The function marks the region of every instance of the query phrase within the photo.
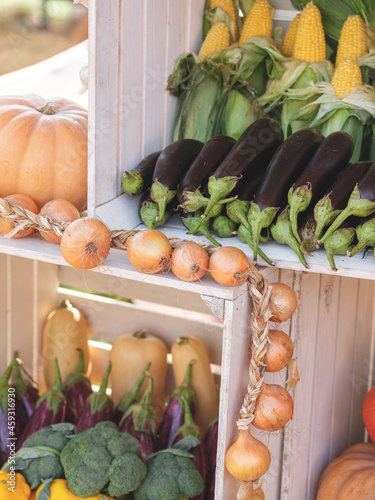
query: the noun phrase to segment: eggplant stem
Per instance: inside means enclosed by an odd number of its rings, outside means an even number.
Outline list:
[[[107,369],[103,377],[103,379],[99,390],[98,393],[102,394],[106,394],[106,390],[107,388],[109,375],[111,371],[112,365],[110,361],[109,363]]]
[[[353,208],[346,207],[338,216],[335,220],[327,230],[323,236],[318,242],[319,245],[323,244],[327,239],[330,235],[331,236],[334,231],[339,228],[340,225],[352,214],[353,210]]]
[[[302,241],[298,233],[298,217],[299,211],[298,207],[295,207],[291,206],[290,208],[290,212],[289,217],[291,225],[292,232],[299,245],[303,242]]]
[[[50,389],[53,391],[61,391],[62,389],[62,382],[61,375],[57,359],[56,358],[54,363],[55,375],[55,381],[53,387]]]
[[[138,395],[141,387],[143,383],[146,376],[146,374],[149,370],[151,365],[151,362],[149,362],[144,369],[130,392],[134,395]]]
[[[365,238],[364,240],[358,242],[352,249],[347,252],[347,256],[352,257],[361,251],[367,246],[367,242]]]

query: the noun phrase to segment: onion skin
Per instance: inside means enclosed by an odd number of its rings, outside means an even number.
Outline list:
[[[276,384],[267,384],[263,383],[261,392],[257,400],[254,412],[254,418],[252,425],[259,429],[270,432],[282,429],[293,417],[294,405],[293,399],[286,389]]]
[[[291,361],[293,354],[294,347],[291,339],[285,332],[278,330],[269,330],[269,342],[267,351],[263,361],[266,366],[265,369],[266,372],[277,372],[284,369]],[[250,346],[250,357],[252,350],[252,346]]]
[[[150,229],[143,230],[128,238],[127,243],[127,250],[128,258],[132,266],[137,270],[143,273],[150,274],[154,274],[159,272],[166,268],[169,264],[171,259],[172,251],[170,243],[167,237],[159,231]]]
[[[294,291],[289,286],[282,283],[271,283],[272,289],[270,303],[270,307],[273,314],[269,321],[280,323],[286,321],[291,318],[296,309],[297,305],[297,297]]]
[[[209,270],[214,280],[223,285],[230,286],[236,286],[242,284],[248,278],[250,271],[250,265],[247,256],[239,249],[235,247],[222,247],[215,251],[211,256],[209,262]]]
[[[189,241],[181,244],[173,251],[171,261],[171,270],[180,280],[191,282],[199,280],[204,276],[208,269],[209,257],[204,248],[194,242]]]
[[[271,455],[266,445],[256,439],[251,435],[250,430],[240,430],[237,438],[227,451],[225,459],[225,464],[228,471],[232,476],[241,481],[246,482],[252,482],[257,480],[267,472],[271,464]]]
[[[85,217],[73,221],[64,232],[60,244],[61,252],[65,260],[74,267],[82,269],[91,269],[103,264],[109,253],[111,240],[109,232],[106,226],[98,219],[89,217]]]
[[[39,210],[37,206],[33,200],[29,196],[22,194],[15,194],[6,197],[5,199],[14,204],[15,204],[36,214],[38,214]],[[4,235],[8,234],[15,227],[15,223],[0,216],[0,233]],[[17,232],[11,239],[16,239],[26,237],[36,232],[35,228],[31,228],[29,229],[23,229]]]
[[[80,218],[79,212],[75,206],[70,202],[66,200],[62,199],[56,199],[48,202],[41,208],[40,215],[44,216],[48,216],[53,222],[58,223],[70,223]],[[57,244],[60,244],[61,240],[61,237],[51,231],[49,232],[43,231],[39,231],[40,235],[47,241]]]

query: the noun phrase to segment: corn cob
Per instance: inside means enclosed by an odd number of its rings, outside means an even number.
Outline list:
[[[241,33],[239,43],[241,44],[245,42],[249,39],[256,36],[262,36],[271,37],[272,33],[272,10],[268,0],[255,0],[244,22]]]
[[[361,71],[357,63],[348,57],[337,66],[331,81],[331,84],[335,92],[336,96],[340,99],[342,99],[348,95],[356,88],[362,85],[362,78]]]
[[[234,26],[234,36],[236,42],[238,38],[238,31],[235,10],[235,8],[232,0],[210,0],[210,8],[213,9],[217,7],[219,7],[230,16]]]
[[[198,56],[200,60],[204,60],[208,58],[214,54],[226,48],[230,45],[230,34],[228,26],[223,22],[216,22],[211,28],[208,33],[203,43],[199,52]]]
[[[326,60],[326,49],[325,38],[320,11],[315,5],[308,3],[301,13],[292,55],[296,59],[310,63]]]
[[[359,15],[352,15],[354,16],[349,16],[343,25],[340,36],[339,41],[336,58],[336,66],[339,66],[345,59],[350,58],[355,62],[367,53],[366,32],[365,25],[362,19]]]
[[[284,37],[282,47],[284,55],[291,57],[293,53],[293,50],[300,19],[300,14],[298,14],[293,20],[292,22],[288,28]]]

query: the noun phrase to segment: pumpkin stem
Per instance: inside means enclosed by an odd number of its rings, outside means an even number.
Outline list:
[[[47,102],[45,105],[40,107],[36,108],[36,110],[43,114],[48,115],[52,115],[56,114],[55,110],[54,109],[54,105],[50,103]]]

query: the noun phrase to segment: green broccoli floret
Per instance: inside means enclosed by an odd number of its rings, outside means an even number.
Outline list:
[[[133,491],[139,487],[147,472],[147,468],[137,455],[139,451],[139,441],[132,436],[119,432],[117,425],[112,422],[100,422],[95,427],[77,435],[68,442],[61,454],[61,461],[69,488],[73,494],[82,497],[95,496],[104,490],[111,496],[121,496]]]
[[[176,454],[173,450],[167,450],[162,452],[157,453],[147,460],[147,474],[142,484],[134,493],[134,500],[179,500],[192,498],[202,493],[204,486],[202,477],[195,467],[192,456],[187,454],[184,456],[180,453]]]
[[[17,453],[14,465],[17,471],[21,473],[32,490],[38,487],[48,479],[64,478],[64,471],[60,459],[60,453],[69,441],[70,438],[77,434],[77,429],[73,424],[63,423],[45,427],[34,433],[26,439]],[[12,464],[7,465],[8,470]]]

